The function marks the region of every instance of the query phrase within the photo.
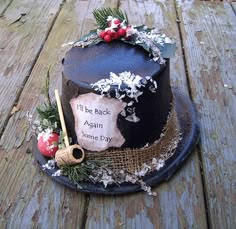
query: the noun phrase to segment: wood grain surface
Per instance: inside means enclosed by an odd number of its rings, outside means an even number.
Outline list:
[[[5,96],[0,96],[0,133],[1,133],[20,94],[24,85],[28,78],[32,68],[45,41],[56,16],[59,11],[61,1],[49,1],[43,0],[39,2],[31,0],[23,0],[21,1],[13,1],[5,11],[3,15],[0,19],[0,41],[1,39],[0,49],[1,59],[5,61],[0,62],[1,75],[0,82],[1,93]]]
[[[235,187],[236,167],[236,145],[235,141],[236,131],[236,83],[235,79],[236,73],[236,23],[235,13],[232,9],[231,5],[227,3],[219,4],[212,2],[202,3],[196,1],[189,10],[179,7],[178,10],[181,16],[181,32],[183,35],[183,39],[192,97],[197,106],[200,115],[201,131],[201,135],[200,154],[203,165],[204,180],[206,197],[209,214],[209,223],[212,228],[233,228],[236,224],[236,219],[235,215],[236,209],[236,191]]]
[[[8,7],[9,7],[13,0],[1,0],[0,3],[0,17],[3,17],[4,15],[4,13]]]

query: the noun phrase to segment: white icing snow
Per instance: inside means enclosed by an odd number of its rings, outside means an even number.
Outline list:
[[[54,173],[52,175],[53,177],[62,176],[63,175],[63,171],[59,169]]]
[[[49,128],[47,128],[47,129],[40,133],[39,134],[37,138],[39,141],[39,139],[42,135],[43,139],[43,142],[47,142],[50,137],[52,136],[53,130]]]
[[[48,160],[48,162],[46,164],[42,165],[42,169],[45,170],[46,169],[51,170],[55,169],[56,162],[53,158],[52,160]]]
[[[138,103],[138,98],[143,95],[144,91],[149,91],[153,93],[157,92],[157,83],[150,76],[142,77],[138,75],[133,74],[130,72],[126,71],[118,74],[111,72],[110,74],[110,78],[102,79],[95,83],[91,85],[95,91],[99,91],[103,95],[109,97],[115,98],[122,101],[126,102],[126,111],[125,109],[120,113],[124,118],[125,116],[127,121],[134,122],[138,122],[140,119],[136,116],[135,109],[135,103]]]
[[[135,112],[125,118],[127,121],[134,122],[138,122],[141,120],[136,116]]]
[[[110,78],[106,79],[102,79],[97,82],[93,84],[91,84],[93,88],[97,91],[100,91],[102,95],[105,95],[109,97],[114,97],[118,99],[123,99],[125,95],[137,102],[138,102],[138,97],[142,95],[143,93],[142,89],[140,88],[144,88],[148,81],[150,82],[152,87],[149,87],[149,90],[154,93],[156,92],[157,86],[156,81],[152,80],[150,76],[147,76],[143,78],[141,76],[133,74],[130,72],[126,71],[124,72],[118,74],[118,75],[112,72],[110,74]],[[115,93],[115,96],[110,95],[114,89]]]

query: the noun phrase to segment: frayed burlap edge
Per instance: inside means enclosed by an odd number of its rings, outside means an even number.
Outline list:
[[[181,139],[181,135],[180,128],[176,112],[173,106],[168,118],[167,122],[159,139],[152,144],[151,146],[145,147],[138,149],[108,150],[100,152],[85,151],[86,157],[88,159],[93,159],[100,160],[109,161],[110,168],[115,171],[119,171],[123,170],[133,174],[137,171],[141,171],[143,164],[151,165],[153,158],[166,160],[174,154],[179,142]]]

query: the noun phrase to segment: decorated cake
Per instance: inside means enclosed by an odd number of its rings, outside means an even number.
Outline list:
[[[93,151],[100,151],[108,149],[112,147],[121,148],[139,148],[151,144],[159,138],[171,109],[172,96],[169,79],[169,61],[162,64],[150,60],[148,53],[140,47],[136,47],[132,45],[117,41],[108,44],[104,42],[88,48],[74,47],[68,52],[64,60],[63,65],[62,102],[66,122],[70,135],[74,142],[78,142],[83,148]]]
[[[127,188],[127,184],[133,184],[153,195],[150,188],[145,182],[145,178],[156,176],[156,174],[175,153],[181,142],[183,135],[176,108],[176,98],[170,86],[169,58],[174,54],[175,44],[171,39],[155,30],[140,26],[136,26],[129,24],[126,14],[117,9],[103,8],[93,12],[99,28],[82,37],[79,41],[68,43],[73,46],[67,52],[62,62],[63,67],[62,74],[62,93],[61,98],[56,94],[57,106],[51,102],[47,94],[48,106],[38,109],[40,117],[37,128],[38,149],[44,156],[39,160],[45,160],[46,164],[40,163],[43,169],[51,172],[53,176],[64,177],[58,181],[69,186],[74,185],[82,191],[105,193],[112,188],[115,193],[114,184],[119,184],[118,193],[122,193],[119,187]],[[95,185],[95,189],[91,188],[91,183]],[[46,159],[52,156],[52,160]]]

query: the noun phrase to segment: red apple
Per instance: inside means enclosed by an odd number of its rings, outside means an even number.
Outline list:
[[[54,157],[56,152],[57,152],[58,148],[59,136],[57,133],[52,132],[50,133],[44,132],[40,134],[39,133],[38,140],[38,148],[41,153],[45,156],[50,157]]]

